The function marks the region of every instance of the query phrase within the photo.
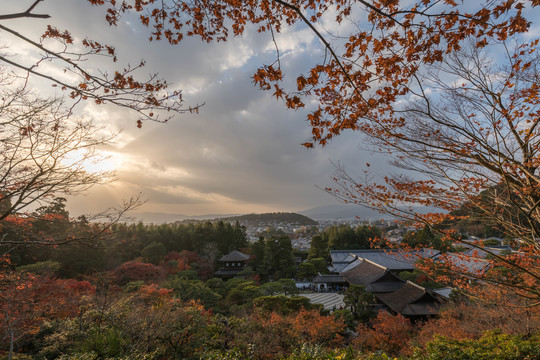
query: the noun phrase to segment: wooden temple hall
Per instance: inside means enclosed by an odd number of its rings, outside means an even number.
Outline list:
[[[236,277],[241,272],[245,269],[250,258],[250,255],[248,255],[236,250],[234,250],[229,253],[223,256],[219,260],[219,268],[215,275],[224,279],[228,279]]]
[[[315,283],[323,284],[327,287],[347,287],[351,285],[360,285],[365,286],[365,290],[373,294],[379,305],[393,313],[402,315],[414,320],[437,315],[442,304],[448,297],[449,289],[432,291],[411,282],[401,279],[397,274],[402,271],[412,271],[414,267],[414,262],[422,257],[435,257],[439,253],[428,249],[429,251],[417,251],[412,254],[383,250],[331,251],[332,264],[329,269],[337,273],[332,275],[320,275],[314,279]]]

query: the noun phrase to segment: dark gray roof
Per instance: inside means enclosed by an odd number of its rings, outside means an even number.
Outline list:
[[[395,291],[403,286],[405,282],[393,274],[386,268],[367,260],[358,260],[356,266],[347,271],[342,274],[344,279],[351,284],[358,285],[362,285],[366,286],[366,290],[375,293],[383,293]]]
[[[345,281],[341,275],[323,275],[319,274],[313,278],[313,282],[316,283],[344,283]]]
[[[491,263],[489,261],[481,259],[476,256],[472,256],[466,253],[444,253],[446,254],[441,254],[435,257],[435,261],[442,262],[451,265],[453,269],[464,273],[481,274],[483,273],[491,267]]]
[[[450,288],[442,288],[438,289],[434,289],[433,292],[433,293],[442,297],[446,299],[449,299],[452,292],[452,289]]]
[[[383,294],[375,294],[376,297],[394,311],[403,315],[413,316],[428,315],[436,315],[441,305],[434,296],[433,296],[424,288],[409,281],[407,283],[401,288],[395,292]]]
[[[229,254],[223,256],[218,260],[221,261],[244,261],[249,259],[250,257],[249,255],[242,253],[236,250],[234,250],[229,253]]]
[[[388,293],[396,291],[401,288],[406,284],[404,281],[395,281],[393,282],[375,282],[370,284],[366,286],[365,290],[372,293]]]
[[[367,285],[379,279],[386,273],[388,269],[384,267],[369,261],[363,260],[355,261],[356,266],[355,266],[349,270],[342,273],[344,279],[351,284],[358,285]]]
[[[406,251],[398,249],[365,249],[363,250],[331,250],[330,255],[332,263],[331,271],[340,273],[347,271],[356,266],[356,264],[351,264],[355,261],[365,259],[394,271],[414,270],[415,262],[422,258],[431,258],[439,254],[439,251],[432,249],[422,249],[411,251]]]
[[[364,261],[364,259],[361,259],[355,258],[355,260],[348,264],[343,267],[342,268],[340,272],[340,273],[344,273],[354,268]]]
[[[330,256],[332,260],[332,262],[344,262],[348,263],[354,260],[355,258],[353,254],[351,253],[355,251],[356,250],[331,250],[330,252]]]
[[[417,303],[408,304],[402,309],[401,314],[407,316],[426,316],[437,315],[441,306],[440,302],[419,302]]]
[[[510,246],[504,245],[500,245],[502,246],[490,246],[482,247],[486,250],[477,249],[470,246],[468,251],[462,253],[473,257],[478,257],[483,258],[487,257],[489,253],[495,254],[496,255],[500,255],[502,251],[511,252],[509,253],[515,252]]]

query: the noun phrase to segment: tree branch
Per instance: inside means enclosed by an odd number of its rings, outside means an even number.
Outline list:
[[[42,0],[36,0],[27,10],[23,12],[10,14],[0,15],[0,20],[5,20],[21,18],[39,18],[43,19],[50,18],[50,15],[46,14],[34,14],[30,12],[37,6],[39,2],[44,1]]]

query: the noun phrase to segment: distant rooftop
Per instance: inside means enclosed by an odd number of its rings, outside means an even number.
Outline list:
[[[435,260],[438,261],[443,262],[450,265],[457,270],[466,273],[474,273],[479,274],[484,272],[491,267],[491,263],[489,261],[479,258],[475,255],[471,255],[466,253],[446,253],[444,254],[440,254],[435,257]]]

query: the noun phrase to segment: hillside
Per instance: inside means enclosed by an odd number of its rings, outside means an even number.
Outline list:
[[[306,216],[296,213],[280,212],[275,213],[251,214],[222,218],[220,220],[231,222],[236,222],[253,224],[262,224],[283,223],[305,225],[317,225],[318,222]]]

